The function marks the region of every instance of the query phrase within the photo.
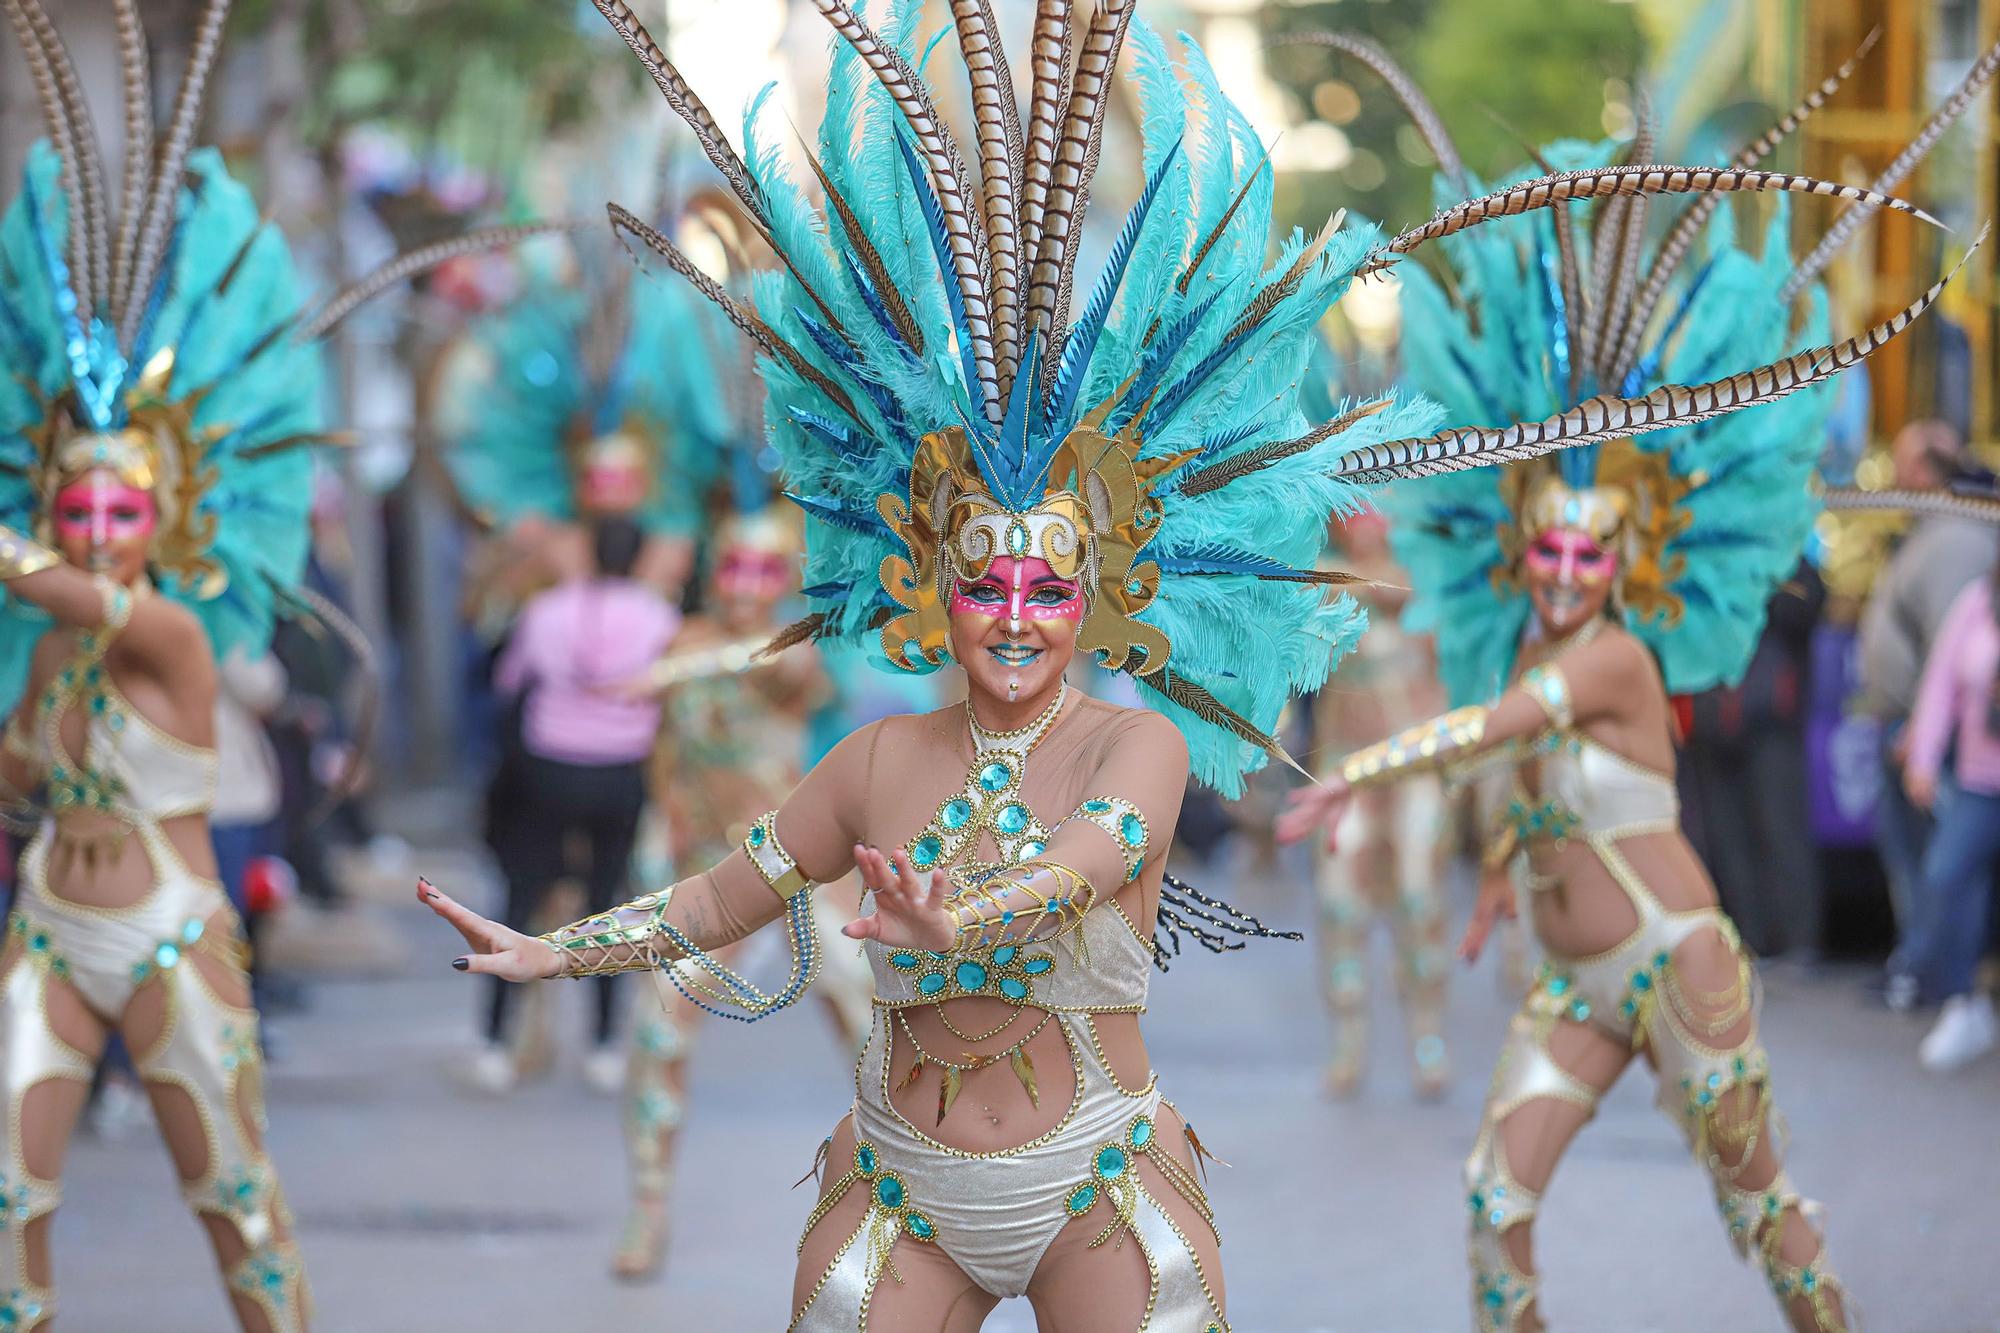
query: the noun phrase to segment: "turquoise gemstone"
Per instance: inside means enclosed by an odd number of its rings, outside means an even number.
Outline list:
[[[857,1146],[855,1156],[856,1166],[866,1175],[873,1175],[878,1166],[878,1159],[876,1151],[870,1144],[862,1143]]]
[[[1651,977],[1644,973],[1636,973],[1632,980],[1633,988],[1637,991],[1644,992],[1650,990],[1652,983]]]
[[[194,918],[185,923],[181,933],[183,942],[188,945],[192,945],[199,941],[205,932],[205,923],[198,918]]]
[[[1093,1205],[1097,1196],[1097,1187],[1092,1184],[1086,1184],[1077,1188],[1069,1197],[1066,1203],[1067,1211],[1073,1215],[1079,1215],[1089,1210]]]
[[[916,984],[916,989],[921,995],[930,996],[938,994],[945,988],[946,978],[942,972],[932,972],[920,977]]]
[[[1569,978],[1562,976],[1557,976],[1550,979],[1547,984],[1547,990],[1551,995],[1559,997],[1568,990],[1570,983]]]
[[[1018,953],[1018,946],[1012,945],[1004,945],[994,950],[991,956],[993,964],[1000,967],[1004,967],[1010,964]]]
[[[970,992],[983,989],[989,977],[986,968],[977,962],[967,961],[958,964],[954,974],[954,979],[961,990]]]
[[[921,1241],[931,1241],[935,1236],[935,1228],[928,1218],[918,1212],[911,1212],[905,1215],[904,1223],[907,1230],[913,1237]]]
[[[927,835],[911,847],[910,857],[913,867],[920,869],[928,869],[935,865],[942,853],[942,842],[933,835]]]
[[[1025,806],[1018,803],[1010,803],[1002,808],[996,819],[996,826],[1004,833],[1017,834],[1025,831],[1028,827],[1029,813]]]
[[[1024,1002],[1030,994],[1029,989],[1025,983],[1016,978],[1007,977],[1000,980],[998,984],[998,988],[1002,996],[1011,1001],[1018,1003]]]
[[[883,1207],[892,1210],[900,1209],[906,1201],[906,1192],[902,1181],[895,1174],[887,1174],[877,1181],[875,1191],[877,1201]]]
[[[163,969],[170,969],[176,965],[180,957],[180,950],[177,944],[169,942],[162,942],[155,951],[155,958],[159,967]]]
[[[1112,1144],[1099,1150],[1094,1162],[1094,1170],[1099,1178],[1108,1181],[1117,1179],[1124,1174],[1128,1166],[1128,1159],[1124,1150]]]
[[[1136,847],[1145,843],[1146,833],[1143,823],[1136,814],[1126,813],[1119,822],[1121,835],[1128,846]]]
[[[1042,855],[1047,849],[1047,844],[1039,840],[1030,839],[1022,844],[1017,854],[1017,860],[1027,860]]]
[[[1029,533],[1026,525],[1017,520],[1009,524],[1006,536],[1007,550],[1017,559],[1026,557],[1029,547]]]
[[[919,965],[919,960],[915,954],[905,951],[890,954],[889,961],[891,966],[901,970],[913,970]]]
[[[1038,976],[1049,972],[1053,966],[1053,960],[1046,957],[1030,958],[1023,966],[1023,971],[1032,976]]]
[[[760,824],[752,827],[748,839],[751,848],[761,848],[767,836],[765,827]]]
[[[1132,1125],[1129,1136],[1129,1141],[1134,1150],[1145,1151],[1154,1138],[1154,1127],[1149,1118],[1141,1117]]]
[[[955,831],[965,826],[972,816],[972,807],[970,802],[961,796],[950,801],[943,807],[940,816],[940,822],[946,829]]]
[[[1008,764],[997,760],[987,764],[980,769],[977,778],[978,785],[987,792],[997,792],[1006,788],[1013,781],[1013,771]]]
[[[1094,814],[1106,813],[1112,809],[1110,802],[1099,799],[1093,799],[1085,802],[1081,808],[1087,813]]]

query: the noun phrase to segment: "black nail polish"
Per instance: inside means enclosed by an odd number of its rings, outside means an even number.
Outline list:
[[[452,959],[452,967],[457,970],[462,971],[468,970],[469,966],[469,958],[463,957]]]

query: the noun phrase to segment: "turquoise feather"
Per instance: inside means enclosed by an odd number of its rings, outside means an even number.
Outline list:
[[[272,636],[276,590],[297,585],[307,560],[314,463],[303,447],[259,453],[259,446],[323,429],[320,349],[281,336],[247,365],[243,357],[264,333],[297,314],[302,300],[291,254],[280,232],[263,224],[250,193],[229,176],[217,151],[203,148],[189,156],[188,179],[177,204],[179,242],[163,278],[153,324],[155,345],[173,347],[175,362],[170,397],[206,388],[194,415],[194,427],[218,440],[207,460],[216,476],[201,498],[201,513],[217,523],[210,555],[226,577],[222,591],[213,595],[167,577],[160,588],[199,617],[218,657],[239,647],[260,654]],[[0,374],[0,458],[27,467],[34,452],[25,433],[41,424],[41,409],[28,383],[50,400],[71,387],[62,351],[62,328],[23,190],[0,222],[0,280],[25,341],[0,349],[8,374]],[[25,685],[29,656],[46,619],[0,593],[0,713],[13,709]],[[32,150],[25,174],[44,210],[40,225],[59,245],[68,225],[54,152],[44,143]],[[29,471],[0,470],[0,523],[33,532],[40,505]],[[218,284],[240,252],[244,255],[225,291]]]

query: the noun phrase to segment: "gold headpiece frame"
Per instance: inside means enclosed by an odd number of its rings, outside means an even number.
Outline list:
[[[956,583],[979,578],[1000,554],[1045,559],[1060,576],[1080,582],[1087,607],[1077,637],[1078,650],[1092,652],[1107,669],[1157,670],[1169,659],[1170,645],[1162,631],[1137,619],[1159,592],[1160,566],[1138,557],[1159,529],[1163,506],[1151,493],[1151,482],[1192,455],[1180,454],[1140,460],[1137,432],[1110,436],[1088,424],[1071,432],[1054,453],[1042,499],[1030,511],[1013,510],[992,497],[977,468],[972,443],[963,428],[951,427],[923,436],[912,464],[909,496],[882,495],[876,510],[903,543],[908,555],[886,557],[879,570],[882,586],[902,609],[881,630],[882,649],[893,664],[908,670],[924,671],[949,660],[949,605]]]
[[[1594,482],[1588,487],[1574,488],[1563,481],[1554,455],[1503,469],[1502,490],[1510,515],[1498,534],[1504,558],[1494,575],[1497,584],[1514,589],[1522,587],[1521,564],[1527,549],[1540,534],[1553,529],[1580,530],[1618,553],[1619,569],[1614,591],[1615,604],[1644,621],[1676,624],[1684,612],[1683,601],[1671,588],[1685,570],[1685,556],[1668,554],[1666,548],[1693,520],[1681,502],[1703,479],[1674,475],[1664,452],[1644,450],[1628,438],[1600,445]]]

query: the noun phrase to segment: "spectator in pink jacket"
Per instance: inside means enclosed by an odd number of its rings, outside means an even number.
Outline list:
[[[1924,855],[1919,929],[1909,954],[1925,991],[1944,1002],[1940,1016],[1919,1050],[1924,1066],[1940,1072],[1960,1067],[1992,1050],[1997,1040],[1992,998],[1976,988],[1977,967],[1988,938],[1994,886],[1992,867],[2000,849],[2000,622],[1996,622],[1996,584],[2000,584],[2000,566],[1992,576],[1971,582],[1951,603],[1924,666],[1912,715],[1904,787],[1914,805],[1934,812],[1937,826]],[[1940,777],[1949,756],[1952,779],[1940,797]]]

